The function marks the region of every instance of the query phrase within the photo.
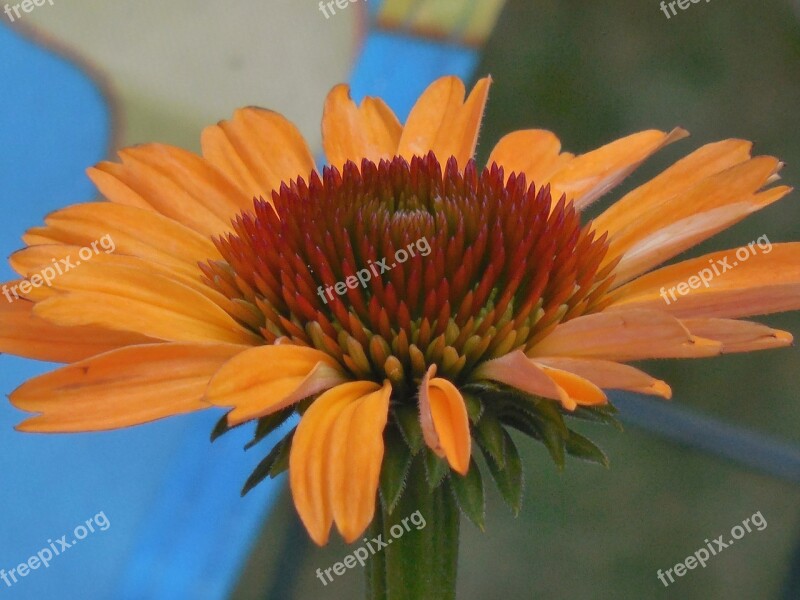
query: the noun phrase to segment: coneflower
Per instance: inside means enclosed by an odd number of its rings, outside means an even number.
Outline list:
[[[618,201],[592,222],[580,213],[660,148],[687,135],[681,130],[640,132],[578,157],[564,152],[554,134],[539,130],[515,131],[498,142],[483,169],[472,158],[490,82],[482,78],[467,98],[460,80],[449,76],[433,83],[417,102],[404,126],[380,99],[368,98],[357,107],[344,85],[334,88],[326,101],[322,126],[328,165],[317,171],[306,143],[294,126],[276,113],[249,107],[203,132],[201,156],[157,143],[120,151],[121,163],[100,163],[88,173],[109,202],[76,205],[55,212],[25,235],[26,246],[10,259],[23,278],[109,234],[116,252],[98,255],[0,308],[0,351],[69,364],[26,383],[9,395],[14,406],[37,414],[17,427],[24,432],[75,432],[119,428],[215,406],[230,409],[214,433],[255,421],[254,443],[299,414],[299,422],[267,456],[244,487],[288,470],[294,503],[313,541],[325,545],[334,523],[347,543],[361,539],[367,529],[387,539],[391,526],[418,509],[429,524],[374,556],[368,577],[373,598],[454,598],[460,510],[483,527],[483,478],[473,453],[473,440],[504,498],[516,513],[521,503],[522,470],[510,427],[541,442],[559,466],[567,453],[606,464],[603,452],[569,427],[570,417],[615,423],[604,389],[620,389],[670,398],[670,386],[625,363],[646,358],[689,358],[778,347],[792,343],[790,334],[738,318],[800,307],[800,244],[781,244],[670,303],[662,296],[728,253],[716,253],[661,268],[661,264],[787,194],[789,187],[771,187],[782,164],[773,157],[751,157],[749,142],[731,139],[703,146]]]

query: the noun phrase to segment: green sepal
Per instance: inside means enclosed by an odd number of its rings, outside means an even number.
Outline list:
[[[505,410],[507,415],[513,415],[517,422],[509,424],[532,436],[541,440],[547,449],[557,467],[563,469],[565,462],[565,441],[570,435],[556,402],[518,394],[511,394],[506,399]]]
[[[479,423],[484,413],[484,404],[478,397],[468,393],[462,393],[470,422],[474,425]]]
[[[302,416],[310,407],[319,395],[314,395],[309,397],[302,400],[296,404],[296,409],[298,413]]]
[[[267,416],[259,419],[256,428],[253,439],[244,446],[244,449],[247,450],[253,447],[288,420],[294,412],[294,407],[290,406]]]
[[[538,426],[542,436],[542,441],[550,454],[552,459],[560,471],[563,470],[565,463],[565,446],[566,438],[560,428],[550,420],[543,419],[538,422]],[[567,436],[569,434],[567,429]]]
[[[380,491],[383,507],[387,514],[392,514],[403,493],[406,483],[413,456],[408,446],[397,428],[389,425],[384,432],[384,455],[380,478]]]
[[[288,469],[290,452],[293,438],[297,428],[294,428],[282,439],[274,446],[270,452],[257,466],[248,478],[241,492],[242,497],[245,495],[268,476],[273,478]]]
[[[482,447],[488,468],[504,500],[516,518],[521,509],[523,496],[523,474],[522,463],[516,445],[508,432],[503,429],[505,456],[505,465],[503,469],[494,461],[492,456]]]
[[[426,447],[424,451],[424,460],[426,476],[430,490],[433,490],[437,488],[450,470],[447,461],[434,453],[431,449]]]
[[[570,430],[570,434],[565,443],[567,453],[578,458],[591,462],[599,464],[607,468],[610,466],[610,462],[606,454],[596,445],[590,440],[574,431]]]
[[[483,398],[487,396],[491,396],[504,393],[507,389],[513,389],[508,386],[489,380],[477,380],[475,381],[471,381],[462,386],[459,390],[463,393],[473,394],[479,397]]]
[[[407,404],[398,404],[393,407],[392,413],[399,430],[412,453],[412,455],[416,455],[422,448],[424,444],[423,434],[419,420],[419,414],[415,406]]]
[[[505,444],[504,429],[498,418],[488,410],[475,428],[475,436],[476,440],[483,450],[489,453],[499,467],[504,469],[505,461]]]
[[[503,411],[499,416],[499,420],[504,424],[514,428],[526,435],[537,440],[542,440],[542,434],[540,428],[537,423],[538,421],[537,417],[532,414],[514,407],[505,407]]]
[[[227,418],[231,410],[219,419],[212,430],[210,436],[210,440],[212,443],[220,437],[226,433],[239,426],[239,425],[233,427],[229,426]]]
[[[502,410],[514,410],[526,413],[530,415],[537,415],[538,405],[543,401],[535,396],[529,395],[514,389],[509,389],[493,397],[493,404],[497,405]]]
[[[541,401],[536,404],[535,409],[537,414],[542,420],[547,422],[556,428],[559,434],[564,438],[568,437],[569,431],[565,423],[562,415],[555,401]]]
[[[480,470],[475,460],[471,459],[469,470],[465,477],[455,472],[451,472],[449,483],[460,508],[464,515],[478,527],[481,531],[485,531],[485,498],[483,482]]]
[[[610,425],[622,433],[624,429],[623,425],[616,419],[617,410],[611,403],[601,406],[586,407],[584,406],[578,407],[572,412],[567,414],[571,417],[582,420]]]

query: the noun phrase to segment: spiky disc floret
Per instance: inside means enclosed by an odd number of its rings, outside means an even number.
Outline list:
[[[376,164],[365,159],[359,167],[350,161],[341,172],[332,167],[282,186],[270,202],[256,199],[253,212],[239,215],[234,223],[235,232],[214,241],[225,260],[202,265],[208,283],[230,298],[246,316],[239,319],[262,334],[267,344],[285,336],[293,343],[312,346],[333,356],[358,379],[390,380],[396,391],[414,388],[430,364],[438,365],[439,374],[456,382],[465,381],[474,365],[518,348],[529,349],[559,322],[594,309],[610,283],[610,269],[596,272],[607,248],[604,236],[596,240],[588,225],[581,228],[578,212],[562,197],[553,207],[548,186],[537,189],[521,176],[511,175],[506,182],[501,168],[493,165],[479,173],[473,160],[461,172],[452,157],[443,170],[433,153],[407,161],[399,157]]]

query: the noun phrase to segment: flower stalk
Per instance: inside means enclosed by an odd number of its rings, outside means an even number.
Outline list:
[[[380,537],[387,545],[371,557],[367,571],[367,600],[455,600],[459,541],[460,513],[446,480],[431,491],[426,475],[423,454],[419,454],[413,460],[409,470],[405,489],[394,509],[389,513],[381,501],[377,502],[376,515],[369,530],[370,542]],[[407,531],[401,521],[417,511],[425,518],[424,527]],[[393,528],[396,536],[402,529],[403,535],[396,537],[392,534]]]

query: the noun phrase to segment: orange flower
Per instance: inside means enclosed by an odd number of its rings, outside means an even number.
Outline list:
[[[357,539],[373,519],[387,439],[449,467],[454,478],[471,473],[473,436],[513,505],[518,490],[509,463],[516,451],[502,427],[511,426],[543,441],[557,461],[567,452],[604,461],[589,441],[565,427],[564,415],[611,420],[605,389],[621,389],[670,398],[670,386],[624,363],[645,358],[695,357],[787,346],[791,335],[738,318],[800,308],[800,244],[780,244],[673,302],[665,302],[661,289],[672,289],[727,253],[717,253],[662,268],[655,267],[787,194],[789,187],[770,187],[782,164],[773,157],[751,157],[748,141],[728,140],[703,146],[616,202],[593,222],[582,222],[580,211],[610,190],[653,153],[686,135],[684,131],[642,131],[580,156],[562,152],[557,136],[542,130],[515,131],[498,141],[483,172],[472,161],[490,81],[482,78],[468,96],[460,80],[448,76],[430,85],[402,125],[383,101],[371,97],[356,106],[344,85],[333,88],[325,103],[322,126],[329,167],[316,172],[311,152],[296,128],[277,113],[249,107],[202,133],[202,156],[158,143],[121,150],[121,163],[103,162],[88,173],[108,202],[74,205],[53,213],[24,236],[27,246],[10,257],[14,269],[25,278],[109,234],[116,252],[96,256],[0,308],[0,351],[68,364],[22,385],[9,396],[15,407],[36,413],[17,428],[29,432],[75,432],[118,428],[214,406],[231,408],[222,429],[257,420],[256,440],[297,412],[300,423],[271,454],[267,472],[273,476],[288,465],[294,502],[313,540],[324,545],[334,522],[347,542]],[[402,491],[402,484],[381,490],[389,506]]]

